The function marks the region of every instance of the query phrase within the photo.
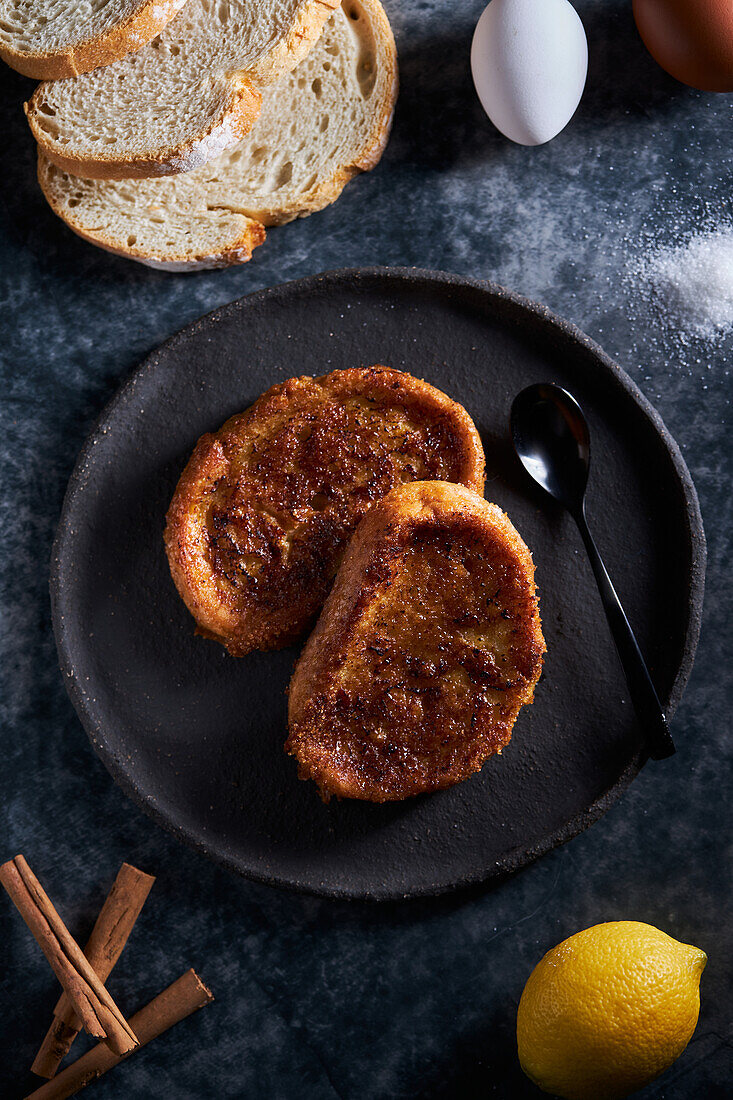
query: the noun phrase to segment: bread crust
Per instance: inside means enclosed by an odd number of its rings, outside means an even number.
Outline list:
[[[157,36],[183,7],[187,0],[144,0],[140,7],[99,35],[81,40],[72,47],[51,51],[26,52],[17,50],[0,41],[0,57],[15,70],[26,76],[41,80],[55,80],[73,77],[109,64],[140,48]]]
[[[519,709],[532,701],[545,650],[538,607],[531,554],[505,513],[470,489],[441,482],[417,482],[396,488],[366,514],[356,531],[317,624],[298,661],[289,687],[289,736],[284,749],[298,760],[300,778],[315,780],[325,800],[333,795],[377,802],[394,801],[450,786],[469,777],[509,742]]]
[[[281,648],[298,638],[318,615],[348,541],[362,515],[394,485],[431,471],[483,491],[484,457],[479,436],[466,410],[431,385],[403,372],[377,366],[336,371],[318,378],[296,377],[272,387],[243,413],[231,418],[215,433],[202,436],[180,478],[167,515],[165,544],[173,581],[197,624],[197,632],[224,644],[231,654],[241,656],[255,649]]]
[[[277,45],[251,70],[223,74],[228,89],[219,112],[202,131],[178,145],[131,156],[84,156],[70,153],[66,147],[54,141],[43,125],[44,84],[39,85],[31,98],[24,106],[29,125],[40,150],[59,168],[82,178],[108,180],[155,178],[192,171],[238,143],[253,127],[261,108],[261,89],[292,70],[307,54],[318,39],[338,0],[305,0],[288,37]]]

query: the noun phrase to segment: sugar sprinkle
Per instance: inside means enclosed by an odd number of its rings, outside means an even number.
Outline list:
[[[700,338],[710,341],[733,328],[733,226],[723,226],[717,230],[703,233],[692,237],[679,246],[658,249],[647,255],[640,263],[635,280],[666,320]]]

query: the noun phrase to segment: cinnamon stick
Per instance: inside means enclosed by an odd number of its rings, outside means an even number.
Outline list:
[[[127,863],[123,863],[99,914],[89,939],[84,949],[84,954],[102,982],[106,980],[120,956],[155,879]],[[63,992],[54,1010],[54,1018],[31,1067],[32,1072],[42,1077],[53,1078],[61,1061],[68,1053],[82,1025],[67,994]]]
[[[87,1031],[96,1038],[106,1040],[115,1053],[122,1054],[132,1051],[137,1045],[137,1038],[102,982],[69,932],[22,854],[0,866],[0,880],[39,944]]]
[[[191,968],[141,1010],[131,1017],[130,1022],[136,1033],[141,1047],[174,1025],[213,1000],[213,994]],[[65,1100],[105,1073],[124,1059],[113,1053],[106,1044],[100,1043],[26,1097],[25,1100]]]

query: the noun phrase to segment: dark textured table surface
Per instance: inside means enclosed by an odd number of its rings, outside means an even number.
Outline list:
[[[730,333],[709,341],[691,335],[644,293],[637,273],[645,251],[730,222],[731,97],[694,92],[666,77],[649,58],[634,31],[630,0],[577,0],[589,37],[590,71],[584,99],[570,127],[546,147],[525,150],[501,139],[480,111],[470,81],[467,52],[482,0],[386,0],[400,49],[402,88],[392,140],[379,170],[352,183],[332,209],[276,231],[245,268],[186,276],[160,274],[101,253],[72,236],[48,211],[34,180],[34,149],[19,106],[33,85],[8,70],[0,72],[4,171],[0,194],[0,358],[2,362],[2,644],[0,856],[24,852],[75,933],[83,938],[122,859],[159,877],[109,989],[132,1010],[193,964],[213,987],[217,1001],[94,1086],[96,1096],[364,1098],[458,1096],[539,1097],[517,1066],[514,1032],[516,1004],[531,967],[550,946],[584,926],[621,917],[647,921],[708,951],[699,1028],[684,1056],[643,1097],[723,1097],[733,1092],[730,773],[731,587]],[[329,902],[250,885],[179,845],[124,798],[94,755],[60,681],[50,623],[47,583],[51,538],[76,454],[95,417],[127,372],[165,337],[212,307],[261,287],[329,268],[376,263],[433,267],[490,278],[543,302],[590,333],[623,365],[655,404],[682,448],[699,491],[709,544],[706,608],[697,662],[673,726],[679,750],[673,760],[650,766],[599,824],[500,887],[442,899],[380,906]],[[0,1095],[22,1095],[34,1080],[27,1073],[57,995],[49,970],[15,911],[0,898]]]

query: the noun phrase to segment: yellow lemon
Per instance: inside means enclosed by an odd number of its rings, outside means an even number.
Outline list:
[[[539,1088],[569,1100],[618,1100],[647,1084],[671,1065],[685,1049],[696,1027],[699,1011],[699,981],[708,958],[702,950],[676,941],[652,925],[631,921],[602,923],[577,933],[548,952],[531,973],[520,1000],[517,1019],[517,1037],[520,1062],[524,1071]]]

